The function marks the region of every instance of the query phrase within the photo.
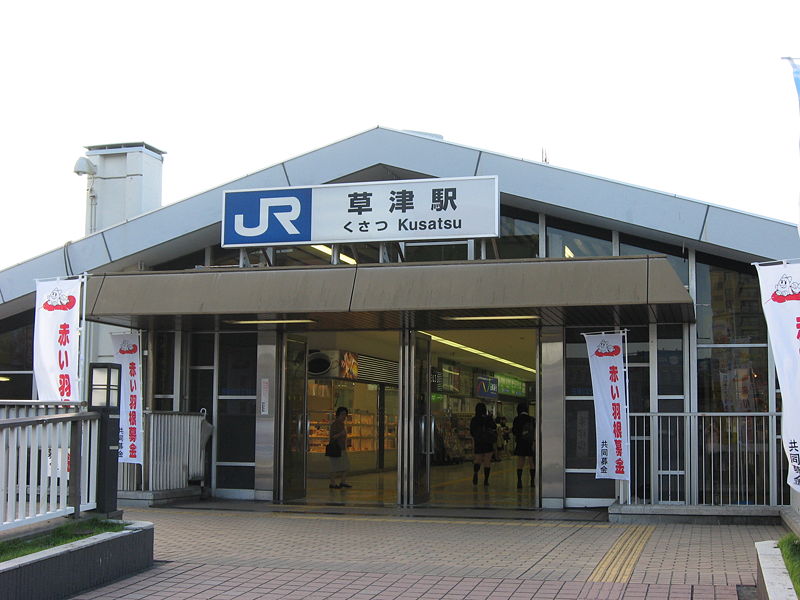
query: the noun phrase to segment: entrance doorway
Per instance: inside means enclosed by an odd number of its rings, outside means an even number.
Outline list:
[[[515,451],[515,437],[512,430],[519,406],[524,406],[529,415],[536,419],[538,405],[536,376],[538,338],[536,329],[505,329],[501,330],[447,330],[426,332],[431,336],[431,409],[434,442],[430,462],[430,505],[449,506],[512,508],[534,508],[539,506],[536,465],[539,457],[533,456],[534,473],[530,470],[531,458],[519,465]],[[488,485],[484,485],[485,475],[484,466],[479,467],[477,484],[473,484],[474,441],[470,432],[470,426],[478,404],[483,404],[497,425],[495,442],[488,473]],[[517,471],[519,466],[522,470],[519,489]],[[536,434],[533,447],[538,447]]]
[[[287,387],[301,411],[286,410],[284,419],[290,419],[288,430],[305,439],[284,438],[284,450],[292,460],[283,464],[292,468],[292,497],[284,496],[284,500],[314,503],[393,506],[401,502],[417,505],[513,508],[538,508],[540,488],[528,472],[531,464],[526,462],[522,488],[517,488],[517,464],[512,427],[519,403],[527,407],[528,414],[536,418],[538,407],[537,387],[538,336],[536,329],[459,329],[410,332],[405,337],[396,331],[305,332],[303,362],[298,351],[286,366],[294,369],[286,375],[296,381]],[[483,468],[478,485],[473,485],[473,443],[469,425],[479,402],[485,405],[498,426],[487,487],[483,485]],[[335,412],[338,407],[347,407],[348,451],[349,467],[344,480],[352,487],[330,488],[331,461],[324,454]],[[401,362],[408,361],[409,370],[402,376]],[[400,398],[403,390],[408,389],[408,398]]]

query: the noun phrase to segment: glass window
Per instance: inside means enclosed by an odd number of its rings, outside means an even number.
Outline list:
[[[657,345],[658,395],[680,395],[684,394],[683,379],[683,338],[681,325],[659,325]]]
[[[219,341],[219,393],[224,396],[233,395],[256,395],[256,357],[257,333],[236,333],[234,334],[220,334]]]
[[[767,348],[698,348],[698,409],[702,412],[763,412],[768,410],[768,387]]]
[[[496,240],[497,256],[491,256],[495,258],[505,259],[524,258],[534,258],[539,256],[539,232],[538,215],[503,206],[501,210],[500,225],[500,238]],[[487,242],[487,248],[492,248],[492,244]]]
[[[0,370],[33,370],[33,324],[25,324],[11,329],[0,332]],[[27,397],[30,398],[30,392]]]
[[[246,466],[219,466],[217,469],[217,487],[221,488],[238,489],[253,489],[255,486],[255,471],[254,467]]]
[[[641,326],[635,327],[628,327],[627,338],[627,357],[628,363],[649,364],[649,328]]]
[[[570,396],[592,396],[591,376],[589,368],[588,353],[585,339],[581,334],[581,330],[574,328],[565,328],[565,395]]]
[[[570,400],[565,403],[566,457],[566,468],[596,468],[596,441],[594,403],[592,400]]]
[[[739,344],[767,343],[766,325],[760,305],[760,293],[758,279],[753,266],[727,261],[698,253],[696,269],[697,275],[697,331],[698,343]]]
[[[275,247],[273,256],[274,266],[295,266],[318,265],[326,265],[331,263],[331,246],[319,245],[315,246]]]
[[[208,369],[190,369],[189,376],[189,412],[200,412],[201,409],[205,408],[207,413],[206,418],[209,422],[213,421],[213,371]]]
[[[614,498],[615,494],[615,487],[614,480],[610,479],[596,479],[594,474],[582,473],[567,473],[565,479],[565,486],[566,496],[570,498]],[[594,463],[590,466],[594,467]]]
[[[33,391],[33,374],[25,374],[15,373],[2,375],[9,380],[0,382],[0,398],[7,400],[28,400],[32,399]]]
[[[157,271],[184,270],[193,269],[197,266],[203,266],[205,263],[205,250],[201,250],[179,257],[173,260],[158,264],[151,267],[152,270]]]
[[[218,402],[218,439],[225,441],[218,444],[217,459],[222,462],[250,462],[255,460],[254,450],[255,446],[255,413],[256,399],[225,399],[221,398]]]
[[[649,368],[642,366],[628,366],[628,372],[629,408],[630,413],[643,413],[650,412],[649,391]]]
[[[458,243],[444,244],[424,244],[406,243],[405,248],[405,258],[406,262],[435,262],[457,260],[466,260],[468,257],[467,244],[463,242]]]
[[[547,256],[556,258],[561,257],[569,258],[579,257],[612,256],[611,232],[597,228],[575,224],[570,224],[553,219],[548,219],[547,232]]]
[[[222,248],[220,245],[216,245],[211,248],[211,265],[218,266],[238,266],[240,253],[239,248]]]
[[[158,395],[173,395],[174,387],[174,333],[170,332],[159,332],[155,334],[155,364],[154,387],[154,393]]]
[[[666,255],[669,262],[675,270],[683,284],[688,287],[689,283],[689,270],[688,251],[669,245],[624,235],[620,235],[620,255],[624,256],[654,254],[662,254]]]
[[[201,334],[191,334],[191,343],[190,366],[214,366],[214,334],[207,333]]]

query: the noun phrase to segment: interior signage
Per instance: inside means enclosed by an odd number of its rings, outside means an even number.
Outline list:
[[[499,237],[499,202],[498,181],[496,176],[462,178],[441,178],[324,185],[318,186],[225,191],[223,195],[222,247],[240,247],[427,240]]]
[[[498,382],[497,378],[478,376],[475,380],[475,397],[487,399],[497,399],[498,395]]]

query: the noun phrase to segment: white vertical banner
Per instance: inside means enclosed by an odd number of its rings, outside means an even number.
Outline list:
[[[80,362],[79,347],[81,279],[37,281],[36,292],[34,337],[34,373],[39,400],[50,402],[59,401],[80,401],[79,366]]]
[[[628,421],[628,408],[624,344],[624,331],[611,333],[583,334],[587,343],[595,409],[596,435],[596,478],[630,480],[629,426]]]
[[[800,401],[800,264],[774,264],[770,265],[756,265],[759,279],[763,312],[766,319],[770,343],[773,353],[780,386],[782,402],[781,435],[783,447],[789,461],[789,469],[787,482],[792,489],[800,492],[800,411],[797,406]]]
[[[116,333],[111,335],[113,346],[115,350],[114,362],[121,365],[120,390],[120,423],[119,462],[143,464],[142,451],[143,447],[142,412],[143,400],[141,380],[141,363],[140,342],[138,333]]]

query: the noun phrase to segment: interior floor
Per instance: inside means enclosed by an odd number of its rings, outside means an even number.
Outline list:
[[[516,457],[506,457],[492,464],[488,486],[483,486],[483,472],[481,468],[477,485],[472,484],[473,468],[471,460],[459,464],[436,466],[431,470],[431,497],[425,506],[445,506],[479,508],[536,509],[536,489],[530,485],[530,478],[527,472],[523,473],[523,489],[517,489],[516,466]],[[308,479],[306,502],[310,504],[335,504],[389,506],[397,504],[397,474],[394,470],[381,473],[357,474],[347,475],[346,480],[352,488],[330,489],[328,479]]]

